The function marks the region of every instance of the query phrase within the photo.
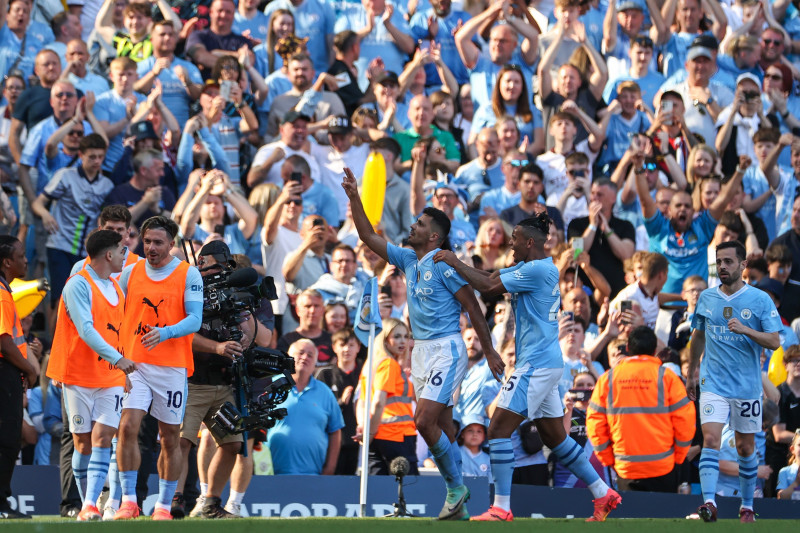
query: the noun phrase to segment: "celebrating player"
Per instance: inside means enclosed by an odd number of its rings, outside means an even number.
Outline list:
[[[125,306],[124,295],[118,283],[110,277],[114,273],[121,273],[127,249],[122,243],[122,235],[110,230],[97,230],[88,237],[86,248],[92,263],[71,277],[65,285],[59,307],[55,333],[47,373],[50,378],[62,383],[64,400],[75,447],[72,458],[73,470],[84,506],[76,518],[80,521],[99,520],[101,515],[95,504],[103,488],[111,457],[111,441],[119,425],[126,376],[137,368],[132,361],[122,356],[120,334]]]
[[[483,514],[472,519],[480,521],[513,521],[510,506],[510,495],[514,465],[514,454],[510,437],[525,419],[533,419],[544,444],[549,447],[561,463],[586,484],[594,496],[594,514],[588,521],[602,521],[621,501],[619,494],[609,488],[592,467],[582,449],[565,431],[563,423],[564,408],[558,393],[558,383],[563,373],[563,362],[558,340],[558,310],[560,306],[559,273],[551,258],[544,251],[551,221],[546,213],[524,220],[512,231],[511,244],[516,265],[490,274],[464,265],[452,252],[438,251],[433,260],[450,265],[484,296],[497,296],[507,292],[511,293],[516,325],[516,359],[515,370],[501,390],[496,411],[492,417],[488,431],[491,465],[495,493],[493,505]]]
[[[777,309],[768,294],[745,283],[740,277],[747,264],[745,247],[737,241],[727,241],[716,246],[716,264],[721,286],[704,290],[699,297],[692,323],[694,330],[690,342],[691,358],[687,384],[687,393],[692,400],[696,395],[697,379],[696,370],[701,357],[699,380],[700,384],[700,409],[703,443],[699,466],[701,486],[704,502],[698,509],[698,514],[705,522],[714,522],[717,518],[715,496],[719,472],[719,455],[721,433],[727,421],[735,432],[735,441],[738,454],[740,489],[742,500],[739,515],[741,522],[755,522],[753,502],[758,466],[754,445],[754,434],[762,429],[762,386],[760,364],[760,355],[762,348],[774,350],[781,346],[779,332],[782,326]]]
[[[171,520],[170,508],[181,469],[181,452],[179,446],[179,432],[184,413],[188,376],[193,372],[192,336],[201,326],[203,281],[197,269],[170,255],[178,229],[177,224],[166,217],[157,216],[144,221],[141,232],[146,261],[140,261],[124,270],[119,283],[126,292],[126,308],[121,334],[126,355],[137,364],[137,372],[131,375],[132,390],[125,402],[121,417],[117,455],[122,491],[122,504],[113,519],[117,520],[134,518],[139,515],[135,489],[140,460],[138,434],[142,419],[148,411],[159,421],[161,452],[158,462],[159,492],[152,520]]]
[[[502,374],[503,363],[492,346],[490,333],[473,291],[457,273],[444,265],[433,263],[433,255],[442,247],[446,246],[450,225],[449,217],[437,209],[427,207],[410,229],[408,243],[412,249],[403,248],[390,244],[382,237],[376,234],[366,215],[358,193],[356,180],[351,170],[346,167],[342,185],[351,203],[352,216],[360,238],[375,253],[404,272],[407,280],[408,309],[415,345],[412,354],[412,378],[418,401],[415,413],[415,423],[420,434],[428,445],[447,487],[447,497],[438,519],[467,520],[469,516],[464,503],[469,499],[469,491],[463,484],[459,447],[452,444],[455,440],[455,427],[452,420],[453,395],[459,388],[467,369],[467,352],[460,333],[459,320],[462,307],[466,310],[483,346],[488,363],[496,377]]]

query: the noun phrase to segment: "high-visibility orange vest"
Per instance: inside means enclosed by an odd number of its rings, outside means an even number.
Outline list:
[[[47,376],[62,383],[91,388],[102,387],[125,386],[125,375],[112,364],[98,356],[79,335],[76,327],[67,310],[62,296],[59,303],[56,328],[47,371]],[[117,282],[111,278],[118,297],[118,304],[111,305],[86,269],[82,269],[74,275],[80,276],[87,280],[91,289],[93,327],[108,344],[121,352],[120,334],[125,308],[125,296]]]
[[[126,308],[122,333],[125,356],[134,361],[160,366],[187,368],[187,377],[193,374],[192,334],[163,341],[149,350],[142,345],[142,337],[153,327],[162,327],[176,324],[187,316],[184,301],[186,279],[189,269],[188,263],[182,261],[176,269],[166,278],[160,281],[151,280],[146,274],[145,261],[139,261],[133,268],[128,279],[127,287]]]
[[[623,479],[639,479],[659,477],[670,473],[675,465],[683,463],[695,433],[695,406],[687,397],[684,384],[676,374],[663,366],[658,358],[651,356],[630,356],[625,358],[613,369],[601,376],[594,389],[587,414],[587,433],[602,464],[613,467]]]
[[[402,442],[406,436],[411,436],[416,434],[412,408],[413,392],[413,387],[398,362],[391,357],[386,357],[376,366],[373,382],[373,395],[381,391],[387,392],[387,397],[381,418],[381,422],[375,435],[376,439],[398,442]],[[365,363],[360,378],[361,398],[365,398],[366,376],[365,372],[369,372],[369,366]]]
[[[5,334],[10,334],[23,356],[27,359],[27,345],[10,287],[9,287],[4,280],[0,284],[0,335]],[[0,358],[3,358],[2,353],[0,353]]]

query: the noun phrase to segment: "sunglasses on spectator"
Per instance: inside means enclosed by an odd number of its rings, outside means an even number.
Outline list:
[[[73,92],[62,92],[55,94],[56,99],[67,98],[72,98],[77,97],[77,94]]]
[[[69,136],[77,136],[81,137],[84,135],[84,131],[82,130],[73,130],[68,133]]]
[[[644,164],[644,167],[646,171],[655,171],[657,168],[657,164],[653,162],[649,162]]]
[[[290,200],[286,203],[289,204],[294,204],[298,206],[302,206],[303,204],[303,203],[302,199],[288,199]]]
[[[777,81],[781,81],[783,80],[783,76],[780,74],[767,74],[766,73],[765,78],[770,79]]]
[[[514,159],[508,161],[509,164],[514,167],[522,167],[527,165],[528,164],[528,160],[527,159],[523,160],[518,160]]]
[[[763,41],[764,45],[768,46],[773,45],[778,46],[784,43],[783,42],[782,40],[772,39],[763,39]]]

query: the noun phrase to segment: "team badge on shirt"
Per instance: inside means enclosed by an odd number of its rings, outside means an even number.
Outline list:
[[[752,317],[752,313],[750,309],[746,308],[742,310],[740,314],[742,319],[747,320],[751,318]]]
[[[423,276],[424,281],[430,281],[432,277],[432,272],[430,271],[426,271]]]
[[[733,311],[732,307],[724,307],[723,310],[723,317],[726,319],[731,319],[733,315]]]
[[[81,415],[77,415],[77,414],[73,416],[73,420],[74,424],[79,426],[84,424],[84,419]]]

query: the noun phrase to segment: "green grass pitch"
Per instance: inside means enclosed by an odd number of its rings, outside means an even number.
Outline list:
[[[599,532],[630,533],[693,533],[702,531],[706,533],[729,533],[734,530],[763,533],[796,533],[799,524],[791,520],[762,520],[752,524],[741,524],[736,520],[721,520],[714,524],[678,519],[609,519],[603,523],[584,523],[583,519],[517,519],[513,523],[439,522],[431,519],[321,518],[248,518],[220,521],[189,519],[171,522],[151,523],[148,517],[125,522],[82,523],[56,517],[38,517],[31,521],[0,522],[0,532],[49,533],[79,532],[118,533],[151,531],[185,533],[203,533],[222,530],[226,533],[261,533],[267,530],[271,533],[304,533],[329,532],[364,533],[462,533],[466,531],[484,531],[518,533],[528,533],[535,528],[536,532],[576,533]]]

